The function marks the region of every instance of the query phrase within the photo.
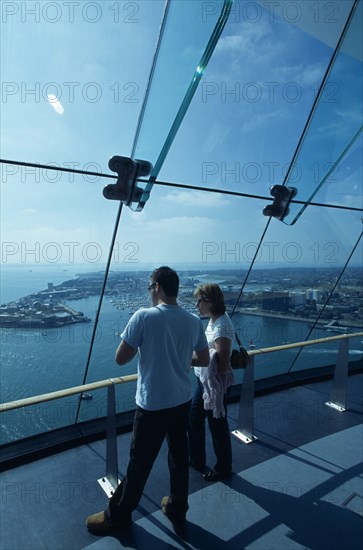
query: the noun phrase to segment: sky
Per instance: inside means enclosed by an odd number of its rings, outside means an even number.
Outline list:
[[[165,4],[158,0],[107,2],[1,2],[1,158],[109,173],[108,160],[115,155],[130,156]],[[227,23],[159,173],[158,180],[269,197],[271,185],[282,184],[342,26],[351,4],[350,0],[305,2],[235,2]],[[1,232],[3,265],[64,264],[101,268],[106,261],[119,204],[105,199],[101,191],[112,179],[1,165]],[[248,267],[269,220],[261,212],[270,201],[155,185],[142,213],[123,207],[113,255],[113,268],[125,269],[165,263],[186,266]],[[197,66],[216,21],[221,2],[185,1],[172,4],[136,149],[137,157],[155,164],[176,111]],[[292,174],[291,185],[298,188],[297,199],[305,200],[323,177],[359,123],[361,104],[358,99],[361,82],[354,77],[361,72],[361,59],[343,53],[321,99],[306,147]],[[361,230],[361,214],[309,206],[293,226],[271,219],[255,267],[343,265]],[[361,207],[362,141],[359,137],[313,200]],[[349,96],[343,82],[349,69]],[[354,261],[359,262],[360,247]]]

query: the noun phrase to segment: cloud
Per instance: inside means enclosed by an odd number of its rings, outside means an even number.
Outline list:
[[[315,85],[322,80],[325,71],[324,66],[320,63],[316,63],[314,64],[310,64],[306,66],[295,67],[295,78],[300,80],[298,80],[301,85],[311,86]],[[291,73],[292,72],[293,68],[290,68]]]
[[[38,213],[38,211],[36,209],[32,208],[25,208],[27,209],[23,209],[23,211],[22,211],[24,215],[33,215]]]
[[[277,119],[281,121],[281,120],[284,115],[283,109],[278,109],[272,110],[270,112],[258,114],[251,118],[247,120],[243,123],[243,132],[250,132],[258,127],[266,127],[268,122],[273,122],[273,119],[279,118]]]
[[[156,234],[160,235],[161,234],[168,235],[173,237],[177,235],[194,235],[198,232],[205,232],[214,225],[213,219],[207,217],[177,216],[175,217],[164,218],[147,221],[146,220],[142,226],[143,237],[151,236]]]
[[[243,23],[239,24],[243,27],[243,32],[240,32],[241,26],[238,27],[238,34],[234,34],[222,36],[219,41],[216,48],[216,53],[232,53],[240,55],[242,54],[255,55],[255,44],[263,39],[266,40],[271,33],[266,22],[261,22],[260,20],[259,25],[251,25],[248,23]]]
[[[203,241],[211,241],[211,236],[220,230],[220,220],[216,220],[203,216],[168,216],[157,219],[150,219],[145,215],[142,222],[130,219],[130,223],[124,224],[120,237],[125,243],[133,243],[137,250],[137,260],[142,263],[163,263],[201,261]]]
[[[170,202],[176,205],[181,205],[186,207],[207,208],[218,208],[221,206],[225,206],[229,204],[229,201],[219,194],[212,194],[204,192],[194,191],[173,191],[165,196],[162,200],[168,202]]]

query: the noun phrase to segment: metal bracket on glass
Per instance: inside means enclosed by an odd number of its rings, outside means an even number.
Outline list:
[[[279,220],[282,221],[289,212],[289,205],[293,197],[295,197],[298,189],[281,185],[275,185],[270,188],[270,193],[274,198],[273,204],[266,206],[263,210],[263,214],[270,217],[270,216],[274,217]]]
[[[241,390],[239,414],[238,424],[238,428],[231,433],[246,444],[251,443],[259,438],[253,435],[254,402],[254,356],[250,355],[251,361],[244,370],[244,377]]]
[[[144,177],[149,175],[152,169],[152,164],[147,161],[132,159],[128,157],[115,156],[110,159],[109,164],[110,171],[117,172],[118,176],[116,184],[108,184],[103,190],[104,197],[110,200],[115,200],[122,201],[126,206],[130,206],[133,203],[138,203],[142,195],[144,190],[136,186],[136,183],[138,178]]]
[[[337,360],[335,368],[333,381],[330,398],[330,400],[324,404],[341,412],[347,411],[347,392],[348,370],[348,362],[349,338],[341,340],[339,348]]]
[[[107,428],[106,451],[106,475],[103,477],[97,480],[108,497],[111,498],[115,490],[120,482],[118,478],[118,468],[116,428],[116,418],[115,395],[115,385],[113,380],[111,379],[112,384],[108,388],[107,413]]]

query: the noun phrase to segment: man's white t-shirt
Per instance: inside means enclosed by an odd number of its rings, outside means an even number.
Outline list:
[[[177,406],[190,400],[192,396],[192,390],[190,376],[190,368],[193,351],[200,351],[208,347],[202,322],[197,316],[176,305],[162,304],[154,307],[141,309],[132,316],[120,337],[139,353],[138,370],[138,377],[136,393],[136,404],[145,410],[158,410]]]

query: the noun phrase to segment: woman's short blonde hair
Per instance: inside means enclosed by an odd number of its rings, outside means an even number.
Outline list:
[[[198,286],[194,292],[194,296],[197,298],[205,298],[212,303],[210,310],[213,315],[221,315],[225,313],[226,309],[223,292],[218,284],[212,283],[204,284]]]

